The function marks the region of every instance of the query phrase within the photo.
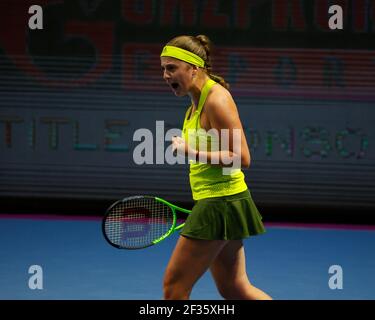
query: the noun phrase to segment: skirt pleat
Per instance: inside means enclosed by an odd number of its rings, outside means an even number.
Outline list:
[[[214,240],[237,240],[261,234],[266,231],[262,221],[262,217],[253,201],[249,190],[234,195],[212,198],[198,200],[195,204],[190,215],[188,217],[180,234],[184,236],[197,239]]]

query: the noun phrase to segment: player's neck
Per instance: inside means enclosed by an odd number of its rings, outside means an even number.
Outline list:
[[[193,83],[193,84],[189,92],[190,99],[191,99],[193,111],[194,109],[195,111],[198,106],[201,93],[204,86],[209,79],[209,77],[205,74],[203,74],[202,77],[197,78]]]

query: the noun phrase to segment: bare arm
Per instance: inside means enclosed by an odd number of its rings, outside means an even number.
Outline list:
[[[249,150],[237,109],[236,105],[228,91],[221,88],[210,95],[206,102],[205,111],[211,129],[216,129],[219,134],[219,151],[214,151],[194,150],[185,143],[182,138],[175,138],[173,142],[176,149],[192,158],[199,159],[205,159],[208,163],[225,167],[234,166],[238,166],[246,168],[249,167],[251,159]]]
[[[209,164],[216,156],[216,162],[219,157],[220,164],[226,166],[230,160],[230,165],[234,163],[240,163],[242,167],[249,167],[251,159],[249,150],[246,139],[235,102],[229,92],[226,90],[221,89],[220,91],[213,95],[206,105],[206,112],[211,128],[218,130],[221,134],[219,141],[220,148],[218,152],[207,152],[207,157]],[[221,139],[227,139],[227,145],[225,146],[226,142]]]

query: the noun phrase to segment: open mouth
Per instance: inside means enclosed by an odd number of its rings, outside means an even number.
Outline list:
[[[179,84],[177,83],[173,83],[172,82],[171,87],[176,90],[179,86]]]

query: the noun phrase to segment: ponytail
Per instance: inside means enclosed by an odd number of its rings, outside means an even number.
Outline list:
[[[211,57],[212,45],[210,39],[205,35],[199,35],[195,37],[199,42],[204,49],[206,54],[205,64],[205,68],[209,77],[216,82],[223,86],[224,88],[229,89],[230,85],[224,80],[224,78],[218,75],[212,73],[212,66]]]
[[[206,71],[208,76],[213,80],[223,86],[224,88],[229,89],[229,84],[225,81],[223,77],[217,75],[212,73],[211,51],[211,42],[209,38],[205,35],[192,36],[188,36],[182,35],[184,36],[179,36],[169,41],[167,45],[178,47],[185,50],[189,51],[195,54],[204,60],[205,64],[204,70]]]

